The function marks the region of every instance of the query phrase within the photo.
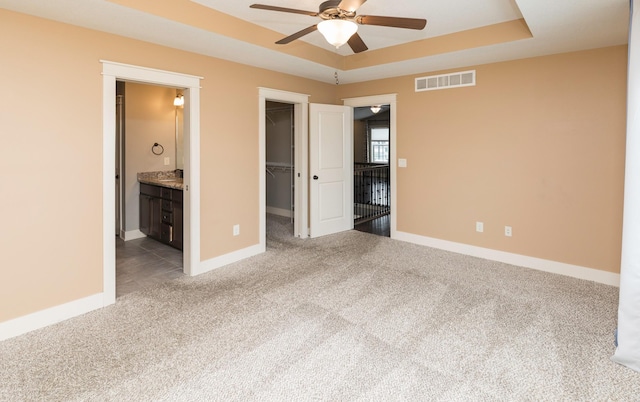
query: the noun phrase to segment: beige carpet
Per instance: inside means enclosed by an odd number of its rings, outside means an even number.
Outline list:
[[[616,288],[422,247],[354,231],[312,240],[294,239],[287,219],[270,219],[267,253],[195,278],[186,277],[118,299],[116,305],[0,343],[0,401],[36,400],[41,401],[202,401],[361,400],[365,401],[422,400],[640,400],[640,374],[611,362],[618,295]]]

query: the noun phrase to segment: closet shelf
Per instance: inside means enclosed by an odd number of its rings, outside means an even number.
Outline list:
[[[266,172],[272,176],[272,177],[276,177],[275,176],[274,172],[289,172],[293,171],[294,167],[294,166],[288,163],[274,162],[266,162]]]

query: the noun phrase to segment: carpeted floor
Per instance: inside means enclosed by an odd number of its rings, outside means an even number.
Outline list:
[[[115,305],[0,343],[0,401],[77,401],[330,400],[510,400],[640,400],[640,374],[611,362],[618,296],[617,288],[418,246],[354,231],[317,239],[293,239],[288,219],[268,219],[268,252],[195,278],[184,277],[119,299]]]

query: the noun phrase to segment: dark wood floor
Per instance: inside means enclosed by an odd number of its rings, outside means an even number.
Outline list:
[[[390,215],[386,215],[379,218],[370,221],[355,225],[353,229],[363,232],[374,234],[380,236],[390,237]]]

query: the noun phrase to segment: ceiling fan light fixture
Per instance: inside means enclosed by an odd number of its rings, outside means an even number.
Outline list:
[[[375,106],[371,106],[370,109],[374,114],[377,114],[381,109],[381,105],[377,105]]]
[[[340,19],[329,19],[318,23],[317,27],[327,41],[329,43],[337,48],[347,43],[351,36],[356,33],[358,27],[356,23],[352,21]]]

